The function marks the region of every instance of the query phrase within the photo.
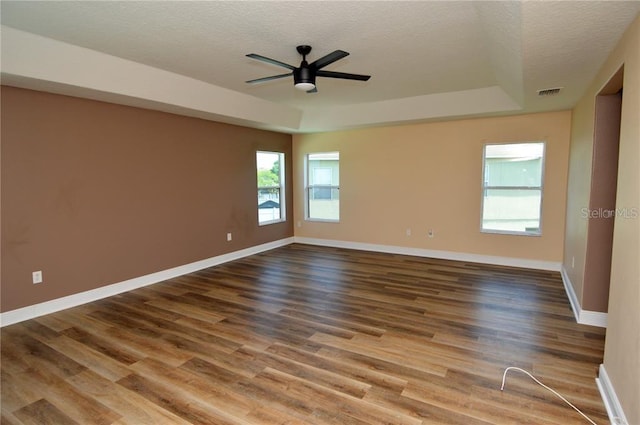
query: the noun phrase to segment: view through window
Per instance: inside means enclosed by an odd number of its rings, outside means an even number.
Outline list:
[[[283,221],[285,220],[284,199],[284,153],[258,151],[256,156],[257,168],[258,219],[260,225]]]
[[[481,230],[485,232],[509,233],[535,235],[541,235],[541,215],[544,154],[545,142],[528,142],[509,144],[486,144],[484,150],[482,217]]]
[[[306,166],[307,174],[307,188],[306,192],[307,204],[307,219],[314,220],[339,221],[339,152],[330,152],[328,153],[318,153],[308,154]]]

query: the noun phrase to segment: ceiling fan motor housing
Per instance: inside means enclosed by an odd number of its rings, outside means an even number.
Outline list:
[[[294,81],[294,85],[301,83],[309,83],[315,85],[315,81],[316,77],[315,73],[309,68],[307,62],[303,61],[300,67],[293,70]]]

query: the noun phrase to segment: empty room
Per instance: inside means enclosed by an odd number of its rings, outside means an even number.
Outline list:
[[[640,425],[640,1],[26,1],[0,1],[1,82],[0,95],[0,227],[1,424],[584,424]]]

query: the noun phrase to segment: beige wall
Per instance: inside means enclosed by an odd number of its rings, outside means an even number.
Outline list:
[[[594,126],[595,96],[620,67],[624,65],[624,90],[623,95],[616,207],[630,212],[627,218],[617,217],[615,221],[612,258],[611,283],[609,297],[604,365],[630,424],[640,424],[640,245],[640,217],[633,217],[632,210],[640,211],[640,15],[627,31],[600,71],[587,92],[573,111],[568,205],[567,210],[564,264],[579,300],[583,300],[584,264],[587,236],[587,221],[580,216],[580,209],[589,205],[589,200]],[[571,260],[575,256],[575,268],[571,268]]]
[[[295,219],[302,226],[294,228],[296,236],[483,255],[556,262],[562,262],[567,173],[571,112],[561,112],[505,117],[476,119],[293,136]],[[491,142],[512,142],[546,140],[546,156],[541,237],[489,234],[480,232],[481,187],[483,144]],[[304,221],[303,162],[307,152],[340,151],[340,176],[341,218],[339,224]],[[435,238],[427,238],[428,229],[434,229]],[[411,229],[411,236],[406,236],[406,229]]]
[[[2,264],[1,308],[2,312],[89,290],[241,249],[293,236],[292,221],[258,227],[255,150],[274,150],[286,153],[287,182],[291,181],[291,136],[123,106],[2,86],[1,109],[1,190]],[[44,284],[32,285],[31,272],[43,270]],[[288,211],[292,211],[292,195],[288,190]],[[226,232],[232,232],[234,241],[226,242]]]

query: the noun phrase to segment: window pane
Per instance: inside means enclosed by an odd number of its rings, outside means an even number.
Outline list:
[[[485,186],[517,186],[538,187],[542,186],[542,158],[544,154],[544,143],[515,143],[503,145],[488,145],[485,147],[484,170],[484,182]]]
[[[339,186],[339,152],[332,152],[330,153],[309,154],[307,159],[308,173],[308,186],[319,185],[328,185]]]
[[[339,188],[324,187],[316,188],[309,188],[309,217],[314,219],[339,220]]]
[[[542,158],[522,160],[492,159],[486,159],[485,166],[485,186],[506,186],[537,187],[541,186],[542,177],[541,168]]]
[[[281,219],[280,198],[280,189],[261,189],[259,192],[259,202],[258,207],[259,219],[259,223]]]
[[[322,187],[314,186],[311,190],[311,200],[331,199],[332,195],[332,188],[329,186]]]
[[[524,187],[538,187],[542,186],[542,163],[544,147],[544,143],[521,143],[522,144],[487,145],[485,149],[485,156],[484,185],[491,187],[497,186]]]
[[[489,230],[513,232],[540,233],[540,210],[542,191],[538,190],[498,189],[486,189],[483,204],[483,211],[482,230]]]
[[[257,167],[258,171],[257,175],[258,179],[258,187],[280,186],[280,154],[271,152],[257,152]]]
[[[257,170],[258,200],[258,223],[262,224],[284,220],[283,189],[284,154],[275,152],[262,152],[258,151],[256,155]]]
[[[328,168],[320,167],[319,166],[313,169],[312,182],[313,185],[332,185],[332,169]]]

